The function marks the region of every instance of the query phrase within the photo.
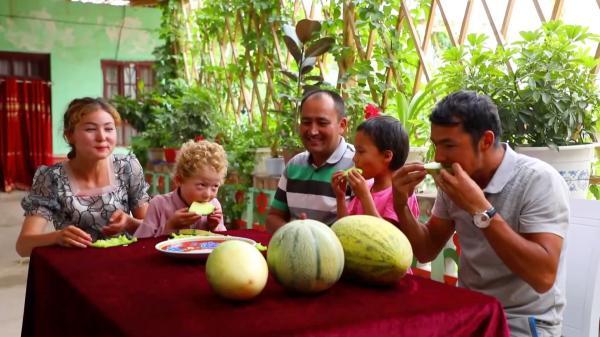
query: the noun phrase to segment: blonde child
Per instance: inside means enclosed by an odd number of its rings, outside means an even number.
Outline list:
[[[218,190],[224,179],[227,169],[227,160],[225,151],[221,145],[205,140],[197,142],[189,141],[182,145],[176,162],[174,179],[177,189],[167,194],[154,197],[151,201],[145,219],[134,235],[138,237],[147,237],[164,235],[185,228],[192,228],[216,231],[224,231],[222,208],[216,197]],[[207,216],[203,216],[187,211],[192,202],[210,202],[215,206],[215,210]]]
[[[333,188],[336,195],[338,218],[348,215],[366,214],[382,218],[398,226],[398,217],[394,211],[392,189],[392,174],[405,163],[409,149],[408,137],[401,124],[397,119],[389,116],[377,116],[366,120],[358,126],[354,143],[356,151],[353,160],[355,167],[361,169],[362,173],[357,170],[350,170],[346,175],[344,171],[337,171],[332,177]],[[416,197],[412,195],[409,199],[408,204],[411,211],[416,217],[420,214]],[[348,183],[351,187],[355,195],[347,205],[345,193]]]

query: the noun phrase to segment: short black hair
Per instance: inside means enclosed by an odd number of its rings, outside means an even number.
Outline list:
[[[337,93],[333,91],[324,89],[316,89],[306,93],[303,97],[301,101],[300,108],[300,113],[306,101],[310,98],[314,96],[318,97],[323,96],[327,96],[331,97],[334,102],[334,107],[338,115],[339,120],[346,117],[345,105],[342,97]]]
[[[473,145],[476,146],[485,131],[491,130],[495,136],[495,146],[499,144],[500,138],[502,133],[502,129],[497,107],[488,96],[471,91],[458,91],[448,95],[437,103],[429,117],[430,122],[437,125],[448,126],[462,125],[464,131],[470,134]]]
[[[361,131],[371,138],[379,151],[383,152],[388,150],[392,152],[393,156],[389,166],[390,170],[395,170],[403,166],[408,156],[409,148],[409,138],[400,121],[392,116],[378,116],[367,119],[358,126],[356,132]]]

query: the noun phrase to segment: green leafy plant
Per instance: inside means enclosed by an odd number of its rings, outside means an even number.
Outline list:
[[[585,27],[564,24],[559,21],[550,21],[535,31],[521,32],[522,40],[516,42],[507,48],[498,47],[494,50],[484,47],[486,35],[469,35],[466,45],[451,48],[444,53],[444,66],[440,68],[436,78],[442,83],[444,94],[462,89],[473,90],[490,96],[497,106],[502,123],[504,140],[514,145],[543,146],[554,147],[575,144],[589,143],[595,140],[596,124],[600,110],[600,93],[592,70],[598,61],[583,46],[588,39],[598,40],[597,36],[590,34]]]
[[[178,148],[186,141],[201,135],[208,139],[212,139],[216,136],[219,124],[215,121],[219,120],[216,107],[216,100],[208,90],[195,85],[188,85],[181,81],[175,81],[170,86],[171,90],[165,91],[157,90],[142,96],[135,100],[119,98],[117,102],[125,103],[117,105],[124,114],[128,120],[133,120],[132,124],[140,133],[132,138],[132,150],[143,163],[146,156],[145,151],[150,148]]]
[[[511,141],[518,144],[528,144],[534,146],[547,145],[553,147],[563,145],[589,143],[594,140],[595,124],[600,107],[600,95],[592,69],[597,65],[597,61],[584,46],[587,39],[595,38],[586,27],[564,24],[559,21],[553,21],[545,24],[538,30],[520,33],[523,40],[516,43],[517,55],[514,61],[517,68],[514,73],[514,79],[517,95],[517,108],[503,113],[504,127]]]
[[[398,118],[407,131],[409,138],[410,146],[425,146],[428,141],[429,129],[430,125],[427,119],[428,114],[430,113],[436,101],[436,91],[439,86],[436,81],[431,81],[423,90],[418,92],[411,97],[407,97],[405,94],[400,92],[396,94],[395,99],[388,107],[387,112],[392,115]]]
[[[319,33],[321,29],[321,23],[315,20],[303,19],[298,22],[295,27],[287,24],[283,25],[283,38],[288,51],[294,59],[296,67],[295,72],[285,69],[280,72],[287,77],[280,82],[281,98],[288,103],[282,106],[292,111],[274,110],[278,120],[275,124],[276,134],[281,138],[275,137],[275,139],[282,139],[284,144],[299,147],[299,141],[296,135],[299,121],[299,107],[301,99],[306,92],[320,87],[324,81],[322,75],[310,75],[311,71],[315,68],[318,58],[328,52],[335,43],[335,39],[331,37],[325,37],[319,38]]]

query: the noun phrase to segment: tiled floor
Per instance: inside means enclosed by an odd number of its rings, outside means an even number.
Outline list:
[[[15,242],[18,235],[23,218],[23,212],[20,206],[20,201],[26,192],[17,191],[9,193],[0,193],[0,336],[7,337],[20,336],[22,320],[26,281],[27,277],[28,260],[19,258],[15,251]]]

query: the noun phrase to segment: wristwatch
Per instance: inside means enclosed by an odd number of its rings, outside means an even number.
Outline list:
[[[495,215],[497,213],[496,209],[492,206],[484,212],[473,215],[473,221],[475,225],[479,228],[486,228],[490,225],[491,221],[491,220]]]

